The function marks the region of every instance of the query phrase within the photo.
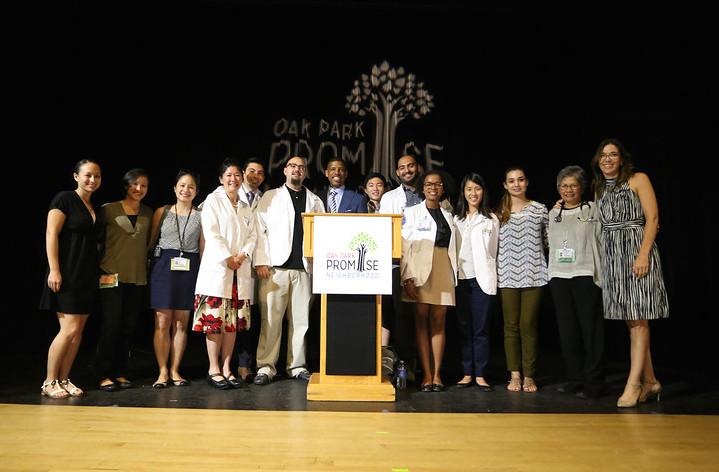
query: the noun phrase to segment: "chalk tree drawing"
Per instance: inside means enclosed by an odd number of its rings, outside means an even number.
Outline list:
[[[397,127],[402,121],[409,117],[416,119],[428,114],[434,106],[433,97],[424,87],[424,82],[417,82],[414,74],[406,74],[403,67],[392,68],[387,60],[378,66],[373,64],[370,75],[362,74],[360,80],[356,80],[345,105],[349,113],[361,116],[372,114],[375,119],[375,131],[371,171],[379,172],[386,176],[394,178],[395,162],[395,139]]]

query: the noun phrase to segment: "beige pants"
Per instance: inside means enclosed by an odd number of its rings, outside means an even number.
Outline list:
[[[260,279],[259,292],[259,302],[261,313],[261,325],[257,353],[258,374],[266,374],[272,379],[277,372],[275,367],[279,356],[283,320],[286,312],[288,319],[287,359],[286,364],[287,374],[293,377],[305,370],[306,334],[309,322],[309,311],[312,294],[311,289],[311,276],[303,270],[272,268],[270,279]]]

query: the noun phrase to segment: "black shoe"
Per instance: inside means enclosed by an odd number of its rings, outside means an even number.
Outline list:
[[[215,388],[223,390],[226,389],[231,388],[229,383],[221,373],[216,373],[212,374],[208,373],[207,378],[208,384]],[[221,380],[215,380],[215,377],[221,377]]]
[[[127,379],[122,380],[115,378],[115,383],[122,389],[127,389],[134,388],[135,386],[133,382]]]
[[[177,387],[185,387],[190,385],[190,382],[184,379],[172,379],[170,380],[172,384],[173,385]]]
[[[113,381],[112,383],[104,385],[99,384],[99,390],[107,392],[113,392],[119,390],[119,385]]]
[[[294,379],[305,381],[309,382],[311,375],[309,371],[305,370],[301,371],[301,372],[294,376]]]
[[[456,383],[456,388],[461,389],[472,387],[475,383],[474,381],[470,381],[466,383]]]
[[[268,385],[271,381],[270,377],[266,374],[260,373],[258,373],[253,380],[254,385]]]
[[[157,389],[163,389],[168,387],[168,381],[157,381],[152,384],[152,388]]]
[[[432,392],[433,388],[433,385],[431,384],[421,384],[420,389],[421,392]]]
[[[244,386],[243,382],[239,380],[236,377],[232,376],[228,376],[230,377],[226,377],[227,382],[231,388],[238,389],[243,387]]]
[[[481,392],[493,392],[494,390],[494,388],[490,385],[486,385],[476,384],[478,388]]]
[[[574,382],[570,381],[559,387],[557,389],[558,392],[564,394],[573,394],[577,392],[581,389],[581,384],[577,382]]]
[[[432,392],[442,392],[445,390],[445,386],[442,384],[433,384],[432,387]]]

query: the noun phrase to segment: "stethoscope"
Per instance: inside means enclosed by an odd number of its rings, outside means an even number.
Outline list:
[[[579,207],[579,211],[580,215],[576,216],[578,220],[584,222],[589,222],[594,221],[594,217],[590,216],[591,217],[585,217],[583,211],[583,206],[587,206],[589,208],[589,212],[591,212],[591,208],[589,204],[585,201],[581,201]],[[563,200],[560,207],[560,211],[554,219],[558,223],[562,222],[562,213],[565,207],[566,206]]]

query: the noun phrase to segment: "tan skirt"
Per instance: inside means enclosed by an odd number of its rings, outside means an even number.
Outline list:
[[[427,281],[421,286],[417,290],[418,295],[416,300],[412,300],[403,295],[403,301],[445,306],[455,306],[455,277],[449,257],[447,248],[441,248],[435,247],[433,251],[432,268]]]

